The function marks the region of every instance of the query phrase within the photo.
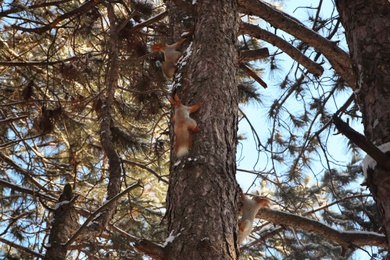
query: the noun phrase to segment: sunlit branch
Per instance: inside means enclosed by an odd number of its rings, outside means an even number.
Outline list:
[[[241,62],[239,65],[239,66],[247,75],[251,77],[257,82],[264,88],[267,88],[267,84],[254,72],[246,65],[245,64]]]
[[[280,29],[298,38],[319,51],[327,58],[333,67],[347,83],[350,86],[354,89],[356,89],[356,82],[352,70],[352,63],[347,53],[340,48],[334,43],[323,37],[314,31],[308,28],[295,18],[284,13],[259,0],[239,0],[239,9],[242,13],[259,16],[276,28]]]
[[[83,224],[76,232],[67,242],[64,246],[66,247],[75,241],[77,237],[78,237],[91,221],[95,219],[98,215],[98,214],[102,212],[106,209],[110,207],[120,198],[124,195],[126,194],[133,189],[139,187],[141,187],[139,181],[135,182],[137,183],[134,183],[127,188],[123,191],[108,201],[89,216]]]
[[[0,186],[12,189],[12,190],[26,194],[28,194],[34,197],[38,197],[44,199],[45,199],[55,202],[53,201],[57,201],[57,199],[53,197],[43,194],[37,191],[19,186],[15,185],[11,183],[0,179]]]
[[[308,69],[309,72],[316,76],[320,76],[324,70],[322,66],[314,62],[304,55],[296,48],[281,38],[255,25],[249,24],[250,23],[241,22],[240,27],[240,33],[248,34],[256,38],[261,39],[270,43],[282,50],[303,66]]]
[[[25,252],[30,254],[36,257],[43,259],[44,257],[45,256],[41,254],[30,249],[15,243],[5,239],[1,237],[0,238],[0,242],[1,242],[17,249],[19,249],[25,251]]]
[[[33,177],[31,175],[29,171],[22,168],[9,157],[0,151],[0,158],[1,158],[8,164],[17,172],[21,174],[27,179],[29,180],[41,190],[48,192],[48,189],[47,189],[43,186]]]
[[[62,64],[66,62],[73,61],[77,61],[81,59],[85,58],[85,56],[89,56],[92,54],[90,53],[86,53],[82,56],[76,56],[60,60],[50,61],[46,60],[38,61],[40,60],[34,61],[0,61],[0,65],[3,66],[16,66],[20,67],[33,66],[44,66],[51,65]],[[102,61],[99,59],[95,59],[92,61]]]
[[[109,225],[109,228],[112,229],[112,230],[117,232],[124,236],[130,241],[134,242],[140,240],[140,238],[130,234],[118,227],[114,225]]]
[[[71,11],[59,16],[50,23],[42,27],[27,28],[18,26],[16,25],[12,26],[16,29],[21,30],[25,32],[34,32],[40,34],[41,34],[48,30],[55,28],[60,22],[73,16],[82,14],[90,10],[90,9],[104,1],[100,0],[91,0],[86,2],[79,7]]]
[[[10,9],[0,12],[0,17],[3,17],[13,13],[17,13],[26,10],[32,10],[38,8],[53,6],[57,6],[57,7],[64,3],[72,1],[70,0],[64,0],[62,1],[45,2],[28,6],[23,6],[22,4],[18,4],[14,7]]]
[[[148,167],[142,164],[128,160],[124,159],[122,159],[122,162],[139,167],[150,172],[151,173],[156,177],[157,177],[158,180],[163,182],[167,184],[168,184],[168,181],[162,177],[156,172]]]
[[[24,119],[28,117],[29,116],[19,116],[21,117],[8,118],[1,120],[0,119],[0,124],[8,123],[22,119]]]
[[[258,214],[258,217],[273,223],[279,225],[286,227],[291,227],[310,232],[313,232],[335,242],[339,244],[344,248],[359,246],[371,246],[386,247],[386,243],[387,244],[385,235],[373,232],[344,231],[335,230],[329,226],[312,219],[288,213],[274,210],[266,209],[261,209]]]
[[[236,170],[242,172],[253,174],[262,179],[267,181],[268,182],[273,183],[275,185],[279,185],[278,183],[265,176],[267,176],[271,173],[267,172],[261,172],[248,170],[242,169],[237,168]]]

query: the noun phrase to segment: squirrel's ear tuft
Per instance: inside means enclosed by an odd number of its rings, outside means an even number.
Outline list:
[[[175,94],[174,98],[177,104],[179,105],[183,104],[182,103],[179,98],[177,94]]]

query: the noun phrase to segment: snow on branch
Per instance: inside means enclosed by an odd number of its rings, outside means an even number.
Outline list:
[[[289,213],[268,209],[260,209],[260,210],[257,216],[260,218],[281,226],[287,227],[291,227],[306,231],[315,233],[324,237],[337,243],[344,248],[354,247],[371,246],[376,246],[385,248],[387,244],[385,235],[373,232],[355,231],[342,231],[334,229],[329,226],[312,219],[301,216],[296,215]]]
[[[385,152],[389,151],[390,146],[385,144],[379,147],[376,146],[363,135],[359,133],[352,128],[346,123],[339,118],[338,116],[334,115],[332,120],[336,127],[339,132],[344,135],[360,148],[368,154],[363,162],[364,166],[364,173],[366,178],[367,167],[375,168],[377,162],[381,166],[386,169],[390,169],[390,157],[385,154]],[[374,160],[375,164],[371,161]]]
[[[368,152],[367,154],[363,160],[362,164],[363,168],[363,172],[365,177],[367,177],[367,172],[368,168],[373,169],[376,167],[377,163],[377,162],[373,157],[372,158]],[[390,142],[386,143],[385,143],[377,147],[383,154],[390,152]],[[388,157],[387,155],[384,156]],[[388,158],[387,160],[389,160]]]

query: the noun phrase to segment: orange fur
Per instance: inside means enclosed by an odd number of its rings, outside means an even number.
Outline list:
[[[181,56],[181,52],[176,50],[179,47],[183,44],[186,39],[186,38],[183,39],[173,44],[169,45],[159,44],[155,44],[151,46],[152,51],[159,51],[163,52],[164,56],[164,62],[162,66],[162,69],[165,76],[170,79],[172,78],[176,70],[176,63]]]
[[[241,200],[243,204],[242,213],[243,211],[242,216],[239,222],[239,231],[238,236],[239,244],[241,244],[244,240],[250,233],[252,229],[254,220],[256,216],[259,209],[262,208],[269,208],[270,206],[270,201],[266,198],[262,197],[254,196],[250,198],[244,194],[241,189],[241,195],[240,193]]]
[[[177,157],[181,157],[187,155],[189,152],[189,150],[192,146],[192,134],[201,131],[197,126],[197,122],[190,117],[190,113],[197,111],[201,105],[199,104],[192,106],[187,106],[183,105],[178,96],[175,94],[174,99],[169,97],[169,100],[175,109],[175,113],[172,120],[175,124],[174,129],[175,137],[175,141],[174,150]]]

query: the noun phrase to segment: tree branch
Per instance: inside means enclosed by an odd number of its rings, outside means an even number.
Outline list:
[[[269,53],[268,48],[259,48],[261,49],[251,50],[246,50],[240,51],[239,56],[239,61],[242,62],[246,62],[260,59],[264,59],[269,57]]]
[[[143,252],[155,260],[159,260],[164,259],[165,252],[165,248],[150,241],[145,239],[141,239],[141,240],[135,243],[134,247],[138,250]]]
[[[15,243],[5,239],[0,236],[0,242],[1,242],[10,246],[14,248],[22,250],[38,258],[44,259],[44,255],[41,254],[30,249]]]
[[[239,11],[246,14],[259,16],[276,28],[278,28],[298,38],[319,51],[327,58],[333,67],[353,89],[356,89],[356,81],[352,71],[352,63],[347,53],[340,48],[334,43],[328,40],[312,30],[308,28],[295,18],[286,14],[259,0],[239,0]]]
[[[387,244],[385,235],[373,232],[346,231],[342,231],[336,230],[327,225],[321,223],[315,220],[308,218],[288,213],[264,208],[259,210],[258,217],[260,218],[281,226],[292,227],[306,231],[315,233],[335,242],[339,244],[344,248],[355,246],[361,247],[362,246],[371,246],[386,247]]]
[[[240,32],[244,34],[248,34],[256,38],[261,39],[270,43],[279,48],[303,66],[308,69],[309,72],[316,76],[320,76],[324,70],[322,66],[314,62],[310,59],[304,55],[296,48],[281,38],[255,25],[249,24],[250,23],[241,22],[240,27]]]
[[[46,199],[52,201],[56,201],[57,199],[53,197],[43,194],[42,194],[37,191],[30,189],[18,186],[17,186],[14,184],[0,179],[0,186],[6,187],[19,192],[31,195],[34,197],[38,197],[44,199]]]
[[[338,117],[335,114],[333,117],[333,121],[338,131],[344,135],[355,144],[364,151],[370,156],[382,167],[389,170],[390,168],[390,157],[384,153],[376,146],[363,135],[359,133],[352,128]]]
[[[59,16],[50,23],[42,27],[27,28],[14,25],[13,27],[19,30],[21,30],[25,32],[34,32],[40,34],[44,33],[44,32],[53,28],[59,23],[62,21],[75,15],[81,14],[86,12],[89,11],[89,10],[102,2],[102,0],[97,1],[93,0],[91,0],[86,2],[79,7]]]
[[[13,8],[0,12],[0,17],[3,17],[8,15],[11,14],[26,10],[26,9],[31,10],[38,8],[53,6],[60,6],[60,4],[72,1],[70,0],[64,0],[62,1],[46,2],[28,6],[24,6],[24,5],[17,3]]]
[[[4,154],[5,153],[0,152],[0,158],[1,158],[8,164],[13,168],[13,170],[23,175],[26,179],[30,180],[31,183],[35,185],[41,190],[45,191],[45,192],[49,193],[48,189],[46,188],[37,181],[31,174],[28,170],[26,170],[13,161],[11,158]]]
[[[133,165],[134,165],[148,171],[154,175],[158,180],[164,182],[166,184],[170,183],[169,182],[158,174],[158,173],[146,166],[142,164],[132,161],[126,159],[122,159],[122,162],[127,163]]]
[[[262,86],[264,87],[262,88],[267,88],[267,84],[254,72],[246,65],[242,62],[239,65],[239,67],[251,77],[255,80]]]
[[[82,225],[66,243],[64,246],[65,247],[69,246],[72,242],[73,243],[76,239],[82,232],[92,220],[94,220],[97,215],[106,209],[113,205],[114,201],[115,202],[124,195],[131,190],[137,187],[140,187],[140,183],[138,180],[137,182],[131,185],[123,191],[122,192],[118,194],[95,211],[90,215]]]
[[[149,25],[161,20],[167,16],[169,12],[165,11],[159,14],[154,17],[153,17],[148,20],[143,22],[136,25],[132,28],[131,27],[131,32],[135,32],[140,30]]]
[[[83,232],[83,236],[82,239],[91,239],[101,234],[112,218],[116,210],[117,197],[120,193],[122,183],[121,178],[122,169],[121,168],[121,160],[117,152],[112,140],[111,125],[112,121],[111,110],[118,81],[119,61],[118,54],[119,56],[118,43],[119,45],[117,26],[117,20],[114,12],[114,8],[111,3],[106,3],[106,5],[110,29],[109,32],[109,45],[108,43],[109,60],[105,85],[106,96],[100,110],[100,133],[101,145],[108,159],[108,178],[107,193],[106,200],[109,201],[99,209],[100,214],[95,213],[87,219],[87,220],[66,244],[67,246],[71,244],[86,226],[88,231]],[[95,220],[87,227],[87,224],[93,219]],[[130,189],[134,187],[131,185]]]

